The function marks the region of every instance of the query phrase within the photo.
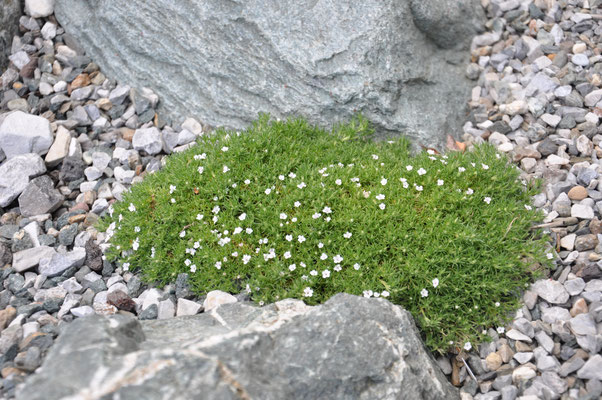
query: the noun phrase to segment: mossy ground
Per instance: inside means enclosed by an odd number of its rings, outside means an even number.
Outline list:
[[[386,298],[412,312],[431,350],[442,352],[484,340],[483,329],[502,326],[519,302],[519,293],[533,277],[534,266],[548,264],[547,239],[530,227],[543,217],[528,205],[536,187],[526,187],[517,180],[518,170],[490,146],[479,146],[472,152],[441,155],[424,152],[413,156],[405,139],[377,142],[370,140],[370,128],[359,118],[328,133],[299,119],[277,122],[263,117],[241,134],[221,130],[201,138],[197,145],[184,152],[170,156],[164,168],[133,187],[99,224],[112,235],[106,255],[124,268],[139,272],[144,279],[157,285],[173,282],[179,273],[188,272],[194,290],[200,294],[218,289],[234,293],[247,290],[255,301],[265,303],[291,297],[317,305],[338,292]]]

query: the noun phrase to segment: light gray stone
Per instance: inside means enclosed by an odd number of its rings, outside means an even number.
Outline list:
[[[219,290],[215,290],[207,293],[206,297],[204,301],[203,305],[205,312],[207,312],[221,305],[226,304],[237,302],[237,298],[230,294]]]
[[[55,0],[25,0],[25,12],[29,15],[34,18],[40,18],[49,16],[54,13],[54,8]]]
[[[463,75],[470,55],[457,49],[466,48],[482,21],[482,8],[476,0],[413,0],[401,3],[391,0],[368,0],[342,4],[337,1],[318,2],[289,0],[277,2],[258,0],[236,3],[222,0],[208,3],[157,0],[151,1],[106,2],[71,0],[58,0],[54,13],[66,31],[78,38],[81,44],[108,75],[137,87],[149,86],[161,95],[162,113],[173,118],[185,115],[196,116],[203,124],[239,129],[246,127],[261,112],[280,118],[293,115],[305,116],[312,123],[325,126],[351,118],[358,111],[371,121],[379,134],[405,133],[425,145],[443,147],[446,132],[459,131],[464,120],[460,98],[467,99],[472,85]],[[424,109],[437,110],[427,118],[422,117]],[[165,30],[165,21],[179,21]],[[123,68],[123,58],[130,60],[127,68]],[[139,34],[139,26],[144,26],[144,36]],[[96,15],[92,20],[81,15]],[[176,64],[179,68],[165,68]]]
[[[602,356],[599,354],[593,355],[595,356],[590,357],[588,361],[579,369],[577,373],[577,377],[581,379],[593,379],[602,380]]]
[[[198,313],[202,306],[202,305],[196,302],[182,298],[178,298],[177,305],[176,316],[183,316],[194,315]]]
[[[62,126],[58,126],[55,139],[47,154],[46,153],[45,162],[49,167],[53,167],[59,164],[68,154],[70,144],[71,140],[71,136],[68,130]]]
[[[581,278],[574,278],[576,279],[571,279],[564,282],[564,286],[568,293],[572,296],[576,296],[580,294],[582,292],[585,287],[585,283],[583,279]]]
[[[70,309],[71,314],[72,314],[76,317],[80,318],[92,315],[96,314],[95,313],[94,309],[90,306],[86,305],[85,306],[75,307]]]
[[[46,154],[53,141],[53,135],[49,121],[42,117],[28,114],[21,111],[16,111],[6,116],[0,126],[0,146],[8,159],[27,153],[36,153],[42,155]]]
[[[536,292],[541,298],[552,304],[561,304],[567,302],[569,298],[569,295],[562,284],[556,281],[548,279],[543,279],[535,282],[532,286],[532,290]]]
[[[368,299],[339,293],[321,306],[309,307],[299,300],[286,300],[261,308],[244,303],[227,304],[209,313],[163,320],[140,321],[120,314],[110,317],[96,316],[75,320],[64,329],[36,374],[31,375],[17,388],[16,400],[35,400],[70,397],[83,392],[90,398],[110,397],[125,400],[139,400],[142,393],[146,400],[182,398],[196,398],[200,392],[207,399],[283,399],[400,398],[434,400],[459,399],[459,395],[440,371],[434,359],[425,350],[409,313],[383,299]],[[115,384],[129,380],[133,376],[140,376],[135,385]]]
[[[56,252],[52,247],[46,246],[41,246],[33,248],[20,251],[13,254],[13,268],[18,272],[23,272],[38,265],[41,259],[50,258],[56,254]]]
[[[150,127],[152,128],[137,129],[133,137],[132,142],[134,149],[139,150],[144,150],[147,154],[152,155],[159,153],[162,149],[162,143],[161,132],[155,127]]]
[[[577,335],[596,335],[597,331],[595,322],[591,315],[583,313],[575,316],[569,321],[570,329]]]

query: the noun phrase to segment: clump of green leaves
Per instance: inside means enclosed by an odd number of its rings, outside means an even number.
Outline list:
[[[237,293],[247,289],[254,301],[265,303],[292,297],[314,304],[321,303],[340,291],[367,297],[384,297],[412,312],[430,349],[441,352],[483,340],[483,328],[500,326],[518,305],[519,293],[532,278],[533,266],[548,263],[547,240],[530,227],[543,217],[529,206],[535,187],[525,187],[517,180],[518,170],[489,146],[479,146],[474,152],[440,155],[426,151],[413,156],[405,139],[377,142],[368,140],[371,130],[361,118],[328,133],[299,119],[276,122],[263,117],[243,133],[221,131],[202,137],[194,147],[169,157],[164,168],[133,187],[100,223],[110,236],[107,256],[157,286],[173,282],[179,273],[188,273],[194,290],[200,294],[217,289]]]

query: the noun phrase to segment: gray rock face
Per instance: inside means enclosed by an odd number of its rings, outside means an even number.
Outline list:
[[[476,31],[482,16],[482,8],[476,0],[451,1],[447,0],[412,1],[372,0],[347,2],[302,0],[229,2],[222,0],[210,2],[151,0],[137,0],[125,2],[101,2],[90,0],[57,0],[54,13],[65,30],[74,36],[107,74],[138,87],[149,87],[161,96],[162,114],[170,117],[195,116],[207,125],[241,129],[257,118],[259,112],[270,113],[273,117],[304,116],[311,122],[323,126],[350,119],[357,111],[372,121],[380,135],[405,134],[422,144],[442,147],[446,133],[460,133],[464,104],[469,95],[470,85],[464,74],[467,53],[468,42]],[[128,59],[128,68],[123,68],[123,59]],[[178,21],[168,25],[165,21]]]
[[[21,0],[5,0],[0,3],[0,72],[3,72],[8,63],[8,54],[10,50],[13,37],[18,31],[19,22],[19,18],[21,14]]]
[[[54,189],[54,185],[50,177],[43,175],[32,180],[23,192],[19,197],[19,206],[22,215],[28,217],[53,212],[62,204],[64,197],[58,190]]]
[[[199,392],[207,399],[344,399],[410,398],[415,399],[459,399],[458,394],[438,369],[435,360],[425,352],[409,313],[383,299],[367,299],[340,293],[321,306],[309,307],[297,300],[286,300],[261,308],[242,303],[223,305],[209,313],[165,320],[140,321],[120,315],[105,317],[96,315],[75,321],[63,331],[38,372],[29,377],[15,398],[31,400],[69,397],[139,399],[197,398]]]

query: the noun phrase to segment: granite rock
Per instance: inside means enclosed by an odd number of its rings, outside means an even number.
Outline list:
[[[57,0],[54,14],[65,30],[76,38],[105,73],[137,87],[148,87],[161,95],[161,112],[169,118],[185,115],[195,116],[206,125],[241,129],[257,118],[258,113],[270,113],[273,117],[304,116],[312,123],[325,126],[345,120],[360,112],[373,123],[378,133],[386,135],[403,133],[425,145],[444,147],[446,132],[459,131],[463,120],[463,105],[456,98],[468,98],[471,82],[464,77],[469,39],[478,29],[483,16],[481,7],[476,0],[437,0],[404,2],[372,0],[341,3],[337,1],[295,1],[275,2],[256,0],[241,3],[225,1],[206,2],[153,0],[134,0],[126,2],[99,2],[91,0]],[[422,115],[425,109],[438,110],[427,119]],[[178,21],[167,28],[165,21]],[[123,59],[128,59],[128,68],[123,68]]]
[[[160,320],[141,321],[121,315],[107,317],[98,315],[76,320],[61,333],[41,367],[17,391],[16,400],[32,400],[69,397],[84,393],[90,398],[117,397],[123,400],[138,399],[143,393],[145,399],[194,398],[199,392],[209,399],[260,398],[264,399],[367,398],[459,399],[459,395],[440,371],[434,359],[425,350],[409,313],[383,299],[368,299],[339,293],[321,306],[309,307],[299,300],[286,300],[261,308],[242,303],[224,305],[210,313]]]
[[[13,37],[18,31],[19,23],[19,17],[21,14],[21,0],[5,0],[0,5],[0,71],[4,71],[8,63],[8,53],[10,50]]]

